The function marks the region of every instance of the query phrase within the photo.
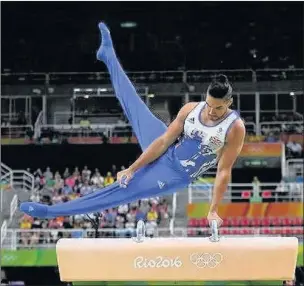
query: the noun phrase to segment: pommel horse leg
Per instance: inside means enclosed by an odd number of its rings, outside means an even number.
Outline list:
[[[212,223],[211,228],[212,234],[210,238],[177,238],[173,237],[165,238],[145,238],[144,222],[140,222],[138,225],[136,238],[130,239],[126,238],[108,239],[59,239],[56,248],[61,281],[202,281],[281,280],[290,280],[294,278],[298,249],[298,238],[288,237],[219,237],[217,223]]]

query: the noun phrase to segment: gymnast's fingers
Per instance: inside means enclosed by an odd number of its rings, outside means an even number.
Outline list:
[[[119,183],[120,187],[124,187],[124,183],[125,175],[124,171],[120,171],[122,172],[118,172],[117,175],[117,180]]]
[[[209,222],[210,227],[211,225],[213,220],[215,220],[218,226],[221,226],[223,222],[223,221],[218,215],[216,212],[210,212],[207,217],[207,218]]]
[[[128,185],[128,184],[132,178],[133,177],[132,173],[128,173],[126,176],[125,180],[125,184]]]
[[[220,227],[222,225],[223,221],[218,215],[216,218],[215,217],[218,227]]]
[[[223,224],[223,220],[219,217],[217,222],[219,227],[220,226]]]
[[[127,186],[127,181],[126,181],[128,177],[127,178],[127,174],[126,176],[125,174],[121,176],[119,180],[120,186],[124,188],[128,187]]]

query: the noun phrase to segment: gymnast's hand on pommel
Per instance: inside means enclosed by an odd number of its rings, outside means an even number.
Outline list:
[[[117,173],[117,181],[119,182],[120,186],[126,188],[130,180],[133,178],[134,172],[131,167]]]
[[[207,218],[209,222],[209,226],[211,226],[213,220],[215,220],[217,223],[218,227],[220,227],[222,225],[223,221],[215,211],[210,211],[208,214]]]

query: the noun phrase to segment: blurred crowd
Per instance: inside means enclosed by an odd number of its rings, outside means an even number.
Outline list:
[[[293,114],[285,114],[284,113],[277,115],[271,115],[269,116],[265,115],[261,116],[260,123],[261,121],[261,135],[265,137],[264,141],[269,142],[276,142],[280,140],[280,134],[288,134],[286,135],[294,134],[303,134],[304,131],[303,126],[303,117],[297,113]],[[254,116],[245,116],[244,121],[249,124],[255,122]],[[247,134],[254,135],[256,134],[255,130],[249,125],[246,126]]]
[[[146,224],[147,235],[153,237],[156,231],[159,226],[167,226],[170,218],[170,208],[168,202],[163,198],[156,197],[154,198],[148,198],[123,205],[93,214],[83,215],[77,215],[70,217],[60,217],[53,219],[42,220],[25,215],[21,218],[20,223],[21,234],[20,237],[20,243],[28,246],[40,244],[55,243],[60,237],[83,237],[88,236],[93,237],[97,235],[94,230],[97,226],[101,229],[98,236],[125,237],[133,236],[136,225],[139,220],[144,220]],[[81,170],[76,166],[72,172],[68,167],[62,174],[59,171],[53,172],[48,166],[44,172],[40,169],[33,172],[35,179],[35,192],[31,195],[31,200],[51,205],[57,204],[76,199],[96,191],[102,191],[103,188],[114,183],[117,171],[116,165],[112,165],[112,170],[103,176],[97,168],[93,172],[86,166]],[[43,232],[43,229],[52,229],[51,233],[49,232]],[[33,232],[29,231],[30,229],[41,230]],[[120,169],[124,169],[123,165]]]
[[[285,145],[286,147],[286,158],[303,158],[303,146],[299,143],[295,141],[290,141]]]
[[[276,136],[282,133],[287,134],[302,134],[304,130],[303,129],[303,117],[297,114],[280,114],[280,115],[268,117],[262,115],[261,122],[269,122],[273,123],[270,125],[266,125],[262,126],[261,130],[263,135],[267,136],[272,135]],[[274,122],[282,122],[282,123],[275,125]],[[286,124],[287,121],[290,124]],[[298,122],[297,124],[294,122]]]

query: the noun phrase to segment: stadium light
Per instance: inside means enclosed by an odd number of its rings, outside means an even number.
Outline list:
[[[133,28],[137,27],[137,23],[135,22],[129,21],[125,21],[127,22],[123,22],[120,24],[121,28]]]

